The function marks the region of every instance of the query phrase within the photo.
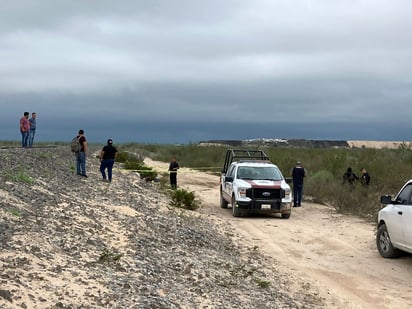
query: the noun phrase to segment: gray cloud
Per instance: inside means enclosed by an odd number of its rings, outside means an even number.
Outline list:
[[[3,4],[0,14],[0,103],[4,111],[3,117],[20,115],[22,111],[35,109],[59,117],[75,117],[79,110],[90,117],[103,117],[109,114],[114,119],[151,119],[155,120],[241,122],[320,123],[349,122],[384,124],[391,116],[406,123],[412,115],[407,106],[411,99],[412,49],[410,12],[412,4],[407,0],[390,1],[386,0],[310,1],[297,0],[271,1],[234,0],[230,1],[64,1],[50,1],[25,1],[24,7],[14,2]]]

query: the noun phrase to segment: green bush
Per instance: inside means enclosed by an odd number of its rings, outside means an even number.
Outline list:
[[[140,175],[141,178],[146,180],[151,181],[157,178],[157,172],[152,169],[152,168],[145,165],[143,161],[139,157],[139,156],[130,152],[119,152],[117,157],[117,161],[121,163],[123,163],[123,167],[128,170],[130,170],[137,171]]]
[[[170,205],[174,207],[186,209],[191,210],[195,210],[199,208],[199,204],[196,202],[194,193],[192,192],[187,191],[183,189],[179,189],[175,190],[170,190],[171,200]]]
[[[6,174],[6,179],[10,181],[17,182],[29,183],[30,184],[34,182],[33,178],[30,177],[25,171],[21,170],[17,170],[17,171]]]

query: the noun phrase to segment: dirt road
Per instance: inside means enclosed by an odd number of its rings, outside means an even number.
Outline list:
[[[259,248],[263,253],[272,257],[281,267],[281,271],[302,279],[295,282],[296,287],[309,283],[308,288],[317,289],[330,308],[412,308],[412,255],[406,255],[397,259],[382,259],[375,246],[375,226],[359,219],[339,214],[333,209],[322,205],[304,202],[302,208],[294,208],[290,219],[282,219],[277,217],[259,216],[236,218],[232,217],[231,209],[221,209],[219,205],[219,177],[187,169],[181,169],[178,176],[178,186],[195,193],[202,205],[200,212],[209,216],[227,220],[238,240]],[[162,172],[167,171],[167,164],[150,161],[146,163]]]

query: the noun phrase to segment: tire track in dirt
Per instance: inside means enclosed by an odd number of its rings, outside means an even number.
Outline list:
[[[178,186],[193,192],[201,202],[200,212],[209,216],[226,220],[240,240],[257,247],[265,254],[273,258],[281,267],[280,271],[302,279],[302,282],[295,282],[296,288],[305,282],[310,282],[311,288],[319,290],[320,296],[324,298],[329,307],[344,308],[412,308],[412,255],[406,254],[398,259],[382,259],[375,246],[375,226],[357,218],[339,214],[332,208],[317,204],[304,202],[302,208],[294,208],[291,218],[286,220],[279,217],[259,216],[236,218],[232,217],[230,209],[221,209],[219,205],[219,176],[182,168],[178,176]],[[168,163],[150,161],[146,164],[167,172]]]

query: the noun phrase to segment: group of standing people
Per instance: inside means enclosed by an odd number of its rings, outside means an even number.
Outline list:
[[[303,194],[303,189],[304,179],[306,175],[306,172],[302,165],[301,161],[297,161],[295,166],[291,171],[293,186],[293,207],[301,207],[302,198]],[[367,186],[370,184],[371,177],[365,168],[360,168],[360,176],[358,176],[353,172],[351,167],[348,167],[346,171],[343,176],[343,184],[348,183],[346,184],[354,185],[356,181],[360,181],[362,185]]]
[[[110,182],[112,181],[112,172],[115,161],[118,151],[115,146],[113,146],[113,139],[108,139],[106,145],[102,149],[99,154],[100,164],[100,171],[102,176],[102,180]],[[77,139],[80,145],[79,151],[75,151],[76,161],[76,169],[77,175],[87,178],[86,167],[86,158],[88,150],[88,146],[86,138],[84,134],[84,130],[80,129],[78,132]],[[105,173],[107,169],[107,174]]]
[[[356,181],[360,181],[362,185],[367,186],[369,185],[371,179],[369,174],[366,170],[365,168],[361,168],[360,171],[360,176],[358,176],[353,172],[351,167],[348,167],[346,171],[343,175],[343,182],[341,183],[345,184],[354,185]]]
[[[117,157],[118,151],[115,146],[113,146],[113,139],[108,139],[106,145],[102,149],[99,155],[100,163],[100,171],[102,176],[102,180],[110,182],[112,181],[112,172],[116,157]],[[88,146],[86,138],[84,134],[84,130],[80,129],[76,138],[77,138],[80,145],[80,150],[75,152],[76,160],[76,169],[77,175],[87,178],[86,167],[86,157],[88,150]],[[170,184],[172,189],[177,189],[177,172],[180,167],[178,162],[173,157],[169,164]]]
[[[37,116],[35,112],[33,112],[31,118],[29,118],[29,112],[24,112],[23,116],[20,120],[20,130],[22,137],[22,148],[29,148],[33,147],[33,143],[36,130],[36,116]]]

